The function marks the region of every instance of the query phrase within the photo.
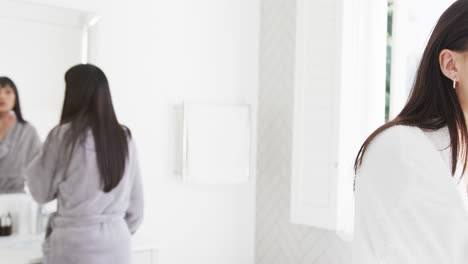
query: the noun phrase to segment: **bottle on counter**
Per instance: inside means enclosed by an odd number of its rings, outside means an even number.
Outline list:
[[[0,217],[0,236],[10,236],[12,233],[12,228],[13,226],[11,213],[7,213],[9,214]]]

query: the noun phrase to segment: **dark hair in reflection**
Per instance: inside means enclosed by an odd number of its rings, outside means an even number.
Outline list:
[[[13,89],[15,96],[15,104],[13,110],[16,116],[18,122],[23,123],[25,123],[26,122],[23,117],[21,112],[20,101],[18,90],[15,84],[10,78],[6,77],[0,77],[0,88],[5,88],[9,86],[10,87]]]
[[[355,161],[354,169],[356,174],[359,167],[362,163],[363,157],[369,144],[380,133],[386,129],[396,125],[402,125],[413,126],[426,129],[435,130],[447,126],[449,130],[452,154],[451,167],[452,176],[454,175],[459,154],[463,154],[465,166],[462,171],[464,172],[466,168],[468,149],[464,147],[467,143],[468,133],[463,112],[455,91],[452,87],[452,81],[442,73],[439,62],[439,56],[442,50],[447,49],[458,52],[463,52],[468,51],[468,0],[458,0],[451,5],[442,15],[433,31],[423,54],[416,74],[416,78],[406,105],[396,118],[390,121],[379,128],[368,137],[361,147]]]
[[[130,136],[130,131],[125,127],[119,124],[114,109],[111,97],[108,81],[103,71],[94,65],[86,64],[81,64],[73,67],[66,72],[65,77],[66,87],[64,103],[61,118],[60,124],[70,124],[70,130],[65,140],[72,150],[77,142],[84,139],[87,130],[91,129],[94,139],[98,166],[101,177],[104,192],[109,192],[117,186],[121,180],[123,176],[128,156],[128,140]]]

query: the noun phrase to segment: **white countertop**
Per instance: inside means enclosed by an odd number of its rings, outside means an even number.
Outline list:
[[[0,237],[0,253],[1,259],[7,259],[9,264],[26,264],[39,263],[42,258],[42,247],[43,235],[14,235],[9,237]],[[148,238],[146,238],[140,235],[137,235],[132,238],[132,251],[158,250],[155,242]]]

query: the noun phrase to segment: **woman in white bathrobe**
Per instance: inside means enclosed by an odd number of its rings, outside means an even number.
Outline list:
[[[38,203],[45,203],[57,199],[58,207],[57,212],[51,216],[43,248],[45,264],[94,264],[99,263],[126,264],[130,263],[130,237],[137,229],[142,220],[143,212],[142,186],[135,146],[128,129],[118,123],[112,104],[108,82],[104,72],[91,64],[73,66],[65,75],[66,86],[65,99],[60,124],[50,132],[39,155],[34,159],[27,170],[27,181],[31,194]]]
[[[372,133],[364,143],[357,157],[355,165],[356,174],[355,185],[355,236],[352,244],[353,264],[375,264],[379,263],[394,264],[468,264],[468,177],[466,168],[468,153],[468,133],[467,129],[468,111],[468,0],[458,0],[442,15],[430,38],[421,60],[409,100],[398,116]]]

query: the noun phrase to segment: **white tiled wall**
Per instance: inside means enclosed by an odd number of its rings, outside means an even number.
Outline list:
[[[295,18],[296,6],[294,0],[262,0],[261,9],[260,80],[258,114],[258,150],[256,234],[256,264],[345,264],[350,263],[351,256],[350,245],[340,240],[334,233],[324,230],[290,224],[289,219],[289,214],[291,167],[290,153],[291,149],[294,70]]]

